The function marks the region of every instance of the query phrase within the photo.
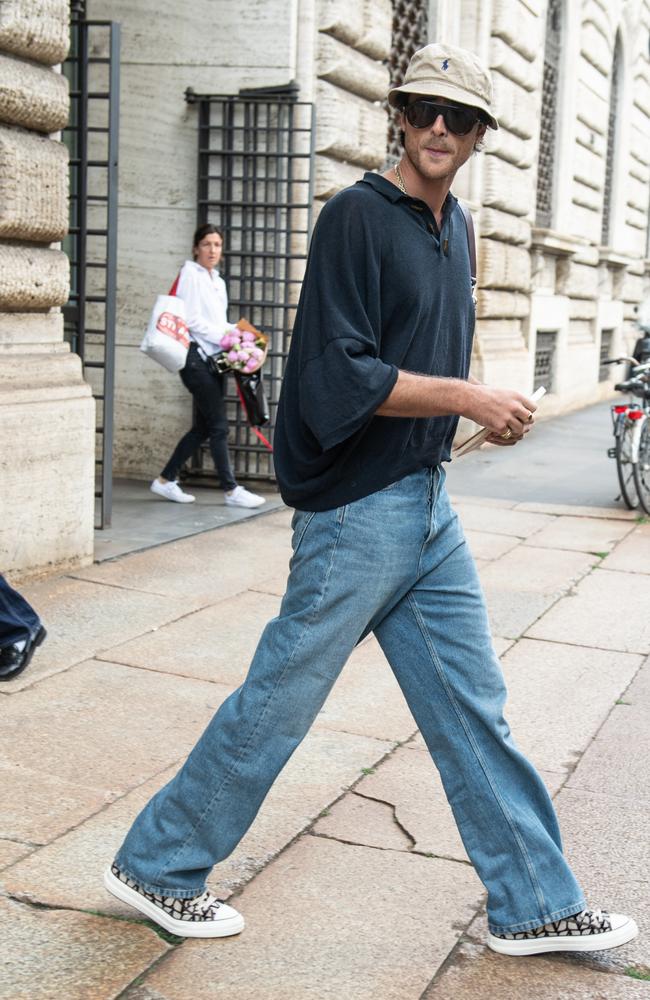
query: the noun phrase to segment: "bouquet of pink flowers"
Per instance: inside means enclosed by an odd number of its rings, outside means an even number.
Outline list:
[[[262,366],[267,354],[267,337],[244,320],[240,320],[239,324],[224,334],[219,341],[219,345],[223,351],[230,368],[239,371],[249,374],[255,372]]]

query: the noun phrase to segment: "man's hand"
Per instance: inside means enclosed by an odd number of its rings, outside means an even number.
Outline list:
[[[533,415],[537,407],[532,400],[515,391],[498,389],[471,382],[468,386],[470,393],[469,403],[461,414],[492,431],[486,440],[493,444],[509,446],[520,441],[531,428],[534,421]]]

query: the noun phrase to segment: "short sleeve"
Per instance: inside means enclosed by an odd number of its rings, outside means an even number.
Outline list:
[[[373,223],[373,214],[365,211],[365,192],[352,188],[336,196],[322,210],[313,237],[293,335],[299,355],[299,393],[301,417],[323,449],[334,447],[362,428],[388,396],[398,377],[398,368],[381,360],[381,263],[383,235]]]
[[[323,449],[331,448],[350,437],[368,422],[390,393],[398,377],[397,368],[371,356],[358,340],[351,338],[340,338],[330,342],[321,355],[309,361],[302,371],[299,388],[301,411],[303,419]]]

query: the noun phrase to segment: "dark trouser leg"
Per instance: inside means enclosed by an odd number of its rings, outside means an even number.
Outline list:
[[[224,396],[224,376],[214,376],[200,356],[195,345],[191,345],[187,362],[181,373],[181,378],[195,400],[197,413],[194,426],[189,433],[202,433],[202,440],[209,439],[211,453],[217,474],[222,488],[226,491],[234,489],[237,485],[230,463],[228,451],[228,424]],[[177,447],[177,452],[183,444],[184,438]]]
[[[234,489],[237,484],[230,463],[228,451],[228,425],[224,397],[224,376],[213,376],[198,353],[196,346],[191,344],[186,364],[180,375],[183,382],[192,395],[196,403],[194,424],[190,430],[178,443],[170,459],[161,474],[166,479],[173,480],[177,478],[181,467],[200,446],[205,439],[209,438],[211,454],[222,488],[227,491]]]
[[[41,624],[38,616],[34,610],[22,596],[8,584],[4,577],[0,574],[0,647],[6,647],[22,640],[26,640],[35,635]]]

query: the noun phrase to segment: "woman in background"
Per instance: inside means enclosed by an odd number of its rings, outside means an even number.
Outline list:
[[[224,376],[215,374],[208,367],[207,358],[221,351],[219,341],[226,331],[233,328],[227,319],[228,300],[225,283],[219,273],[218,266],[223,250],[223,235],[219,227],[205,223],[196,230],[193,240],[193,260],[187,260],[181,269],[176,294],[184,301],[190,341],[186,364],[180,372],[180,377],[196,403],[193,427],[180,440],[167,464],[150,488],[156,495],[181,503],[193,502],[196,497],[183,491],[177,481],[181,466],[197,451],[204,440],[208,439],[213,462],[224,493],[225,505],[252,508],[265,504],[265,499],[247,490],[236,483],[228,452],[228,424],[224,395]]]

